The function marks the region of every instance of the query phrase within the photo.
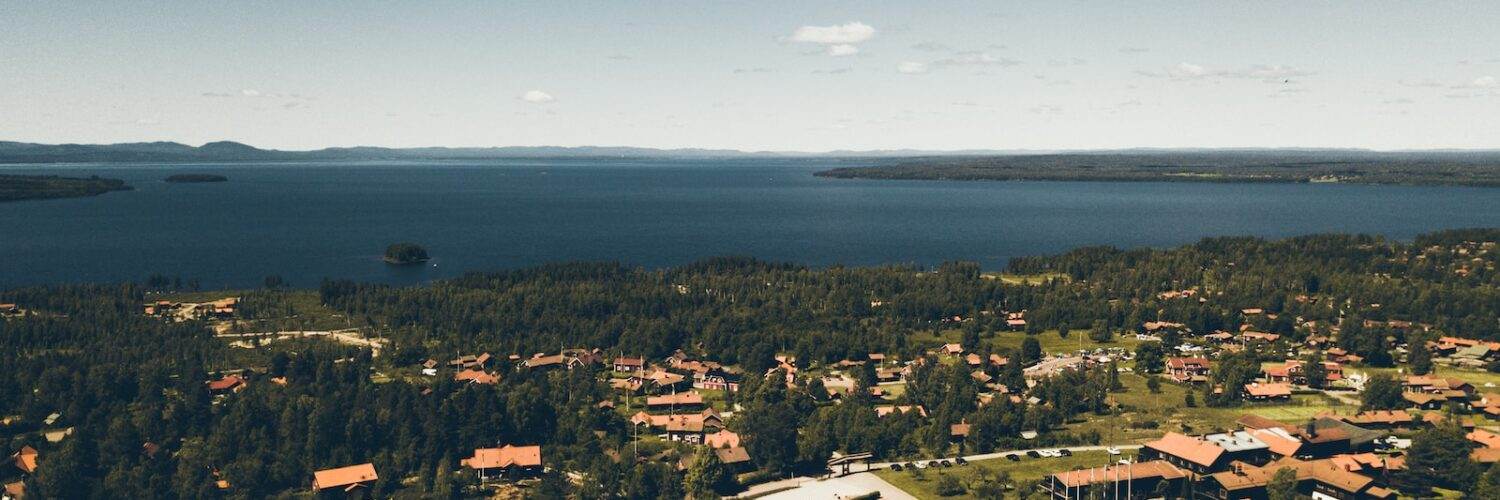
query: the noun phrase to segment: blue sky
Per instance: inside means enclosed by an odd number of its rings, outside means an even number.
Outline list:
[[[0,2],[0,139],[44,142],[205,141],[227,139],[285,149],[362,145],[396,146],[611,145],[793,150],[872,149],[1086,149],[1132,147],[1235,147],[1500,148],[1500,2],[1025,2],[233,2]]]

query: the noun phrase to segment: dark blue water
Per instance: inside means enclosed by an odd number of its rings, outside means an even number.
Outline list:
[[[0,204],[0,287],[37,283],[140,280],[155,272],[201,280],[203,287],[254,286],[273,273],[306,287],[326,276],[395,283],[421,282],[474,270],[500,269],[562,260],[614,260],[651,267],[675,265],[714,255],[744,255],[810,264],[937,263],[946,260],[971,260],[997,270],[1012,256],[1053,253],[1084,245],[1170,246],[1222,235],[1287,236],[1323,232],[1362,232],[1404,239],[1440,228],[1500,225],[1500,189],[1436,187],[1271,184],[875,181],[816,178],[811,172],[847,162],[800,160],[521,160],[476,162],[33,166],[0,167],[0,172],[107,176],[127,179],[137,189],[95,197]],[[409,240],[426,246],[435,259],[425,267],[395,268],[378,260],[386,244]],[[225,184],[167,184],[160,179],[181,172],[221,173],[231,179]]]

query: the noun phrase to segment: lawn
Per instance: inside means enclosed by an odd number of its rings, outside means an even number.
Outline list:
[[[1070,281],[1070,277],[1066,274],[1062,273],[1016,274],[1001,273],[983,273],[981,276],[986,279],[997,279],[1006,284],[1015,285],[1039,285],[1044,284],[1049,280],[1057,279],[1066,282]]]
[[[1081,420],[1067,425],[1068,430],[1077,433],[1098,431],[1104,443],[1142,442],[1153,440],[1168,431],[1197,434],[1236,428],[1234,421],[1244,414],[1254,414],[1292,424],[1302,423],[1320,413],[1330,411],[1351,414],[1357,411],[1356,407],[1343,404],[1322,394],[1306,395],[1295,395],[1291,401],[1283,403],[1244,403],[1237,407],[1223,408],[1204,407],[1199,396],[1196,407],[1186,407],[1184,398],[1187,388],[1165,381],[1161,384],[1161,394],[1152,394],[1146,387],[1146,377],[1135,374],[1121,373],[1120,380],[1127,390],[1111,395],[1122,410],[1116,415],[1084,415]],[[1155,428],[1142,424],[1155,421]]]
[[[1044,458],[1023,458],[1020,462],[1001,459],[974,461],[968,466],[923,470],[921,479],[916,478],[911,472],[905,471],[898,472],[887,469],[875,472],[878,476],[895,486],[919,498],[926,499],[932,498],[971,499],[977,498],[968,494],[949,497],[940,497],[934,492],[939,476],[947,473],[957,476],[961,484],[968,485],[982,469],[997,473],[1004,472],[1010,476],[1012,484],[1029,480],[1039,480],[1055,472],[1081,468],[1101,467],[1111,463],[1111,456],[1101,451],[1075,453],[1072,457]]]
[[[1142,341],[1135,338],[1133,334],[1118,336],[1112,341],[1104,343],[1096,342],[1088,338],[1087,331],[1079,330],[1071,331],[1067,338],[1062,338],[1056,330],[1047,330],[1034,335],[1046,353],[1071,352],[1082,349],[1092,350],[1098,348],[1120,347],[1132,352]],[[943,344],[961,342],[963,332],[959,329],[947,329],[939,333],[927,332],[914,334],[913,341],[926,342],[934,346]],[[1002,331],[996,333],[992,338],[982,340],[997,348],[1019,350],[1022,343],[1028,335],[1023,332]]]
[[[1434,376],[1459,378],[1475,385],[1477,390],[1481,392],[1496,392],[1495,388],[1500,386],[1500,374],[1478,369],[1448,366],[1437,364],[1430,375]],[[1361,367],[1357,368],[1346,368],[1346,371],[1355,372],[1361,372],[1367,374],[1385,373],[1400,380],[1408,375],[1397,368]]]

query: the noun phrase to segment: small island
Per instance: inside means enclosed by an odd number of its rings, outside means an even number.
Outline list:
[[[92,176],[85,178],[66,177],[51,175],[0,175],[0,202],[28,200],[95,196],[112,191],[129,190],[133,188],[122,180]]]
[[[174,183],[200,183],[225,182],[228,180],[225,176],[213,174],[176,174],[165,178],[165,182]]]
[[[396,243],[387,247],[383,259],[386,263],[396,265],[407,265],[425,262],[430,259],[425,248],[413,243]]]

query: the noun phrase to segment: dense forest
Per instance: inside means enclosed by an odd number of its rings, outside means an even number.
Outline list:
[[[927,358],[935,330],[960,330],[965,346],[1028,361],[1040,355],[1033,340],[1014,353],[979,341],[1062,328],[1106,337],[1138,330],[1145,321],[1172,320],[1203,333],[1247,324],[1297,340],[1343,324],[1338,343],[1376,363],[1391,363],[1394,347],[1416,333],[1392,326],[1404,322],[1431,326],[1429,334],[1500,340],[1500,274],[1495,270],[1500,229],[1436,232],[1405,243],[1366,236],[1326,235],[1277,240],[1218,238],[1170,250],[1086,248],[1059,255],[1015,259],[1007,272],[1051,278],[1023,283],[1001,279],[968,262],[931,267],[818,268],[740,258],[715,258],[671,269],[651,270],[608,263],[569,263],[467,276],[412,288],[326,280],[315,293],[317,303],[390,342],[378,357],[366,349],[309,339],[232,349],[202,321],[172,322],[140,314],[170,283],[30,287],[0,292],[0,300],[23,310],[0,321],[0,418],[0,439],[10,451],[27,444],[42,451],[42,467],[27,481],[39,498],[254,498],[306,492],[311,470],[372,461],[381,474],[372,491],[383,497],[459,497],[472,490],[472,475],[453,473],[474,448],[510,443],[541,443],[550,474],[528,492],[540,498],[681,498],[703,481],[699,467],[677,468],[678,449],[668,445],[634,446],[625,414],[598,405],[612,394],[596,370],[508,370],[495,385],[460,384],[450,379],[390,376],[434,359],[484,352],[522,355],[581,347],[658,359],[677,352],[742,368],[745,376],[728,427],[742,435],[758,470],[771,477],[817,469],[832,451],[870,451],[885,459],[947,449],[950,423],[971,423],[970,446],[982,452],[1014,444],[1022,430],[1042,431],[1044,443],[1098,442],[1098,435],[1045,432],[1078,415],[1108,412],[1108,395],[1119,387],[1112,365],[1070,372],[1042,380],[1028,392],[1039,404],[1021,404],[1002,398],[981,407],[971,369]],[[896,404],[922,405],[929,414],[876,417],[871,398],[857,393],[834,405],[816,377],[787,387],[776,374],[779,355],[791,355],[802,369],[865,358],[872,352],[918,360]],[[298,291],[279,289],[245,291],[241,314],[248,318],[280,316]],[[243,372],[258,381],[229,397],[212,398],[203,384],[223,374]],[[1251,351],[1227,361],[1216,377],[1240,377],[1259,361]],[[1002,384],[1023,388],[1019,362],[987,369]],[[1006,328],[1007,311],[1027,311],[1024,331]],[[68,426],[75,432],[54,444],[40,431]],[[862,386],[874,377],[873,367],[855,372]],[[1180,290],[1195,290],[1195,300],[1182,300]],[[1246,318],[1247,307],[1270,313]]]
[[[909,159],[870,166],[843,167],[816,173],[823,177],[923,180],[1162,181],[1179,182],[1337,182],[1379,184],[1500,186],[1500,153],[1486,151],[1394,153],[1346,150],[1142,150],[1138,151],[934,157]]]
[[[95,196],[112,191],[127,190],[132,189],[123,180],[97,177],[78,178],[47,175],[16,175],[0,174],[0,202],[36,199],[44,199]]]

